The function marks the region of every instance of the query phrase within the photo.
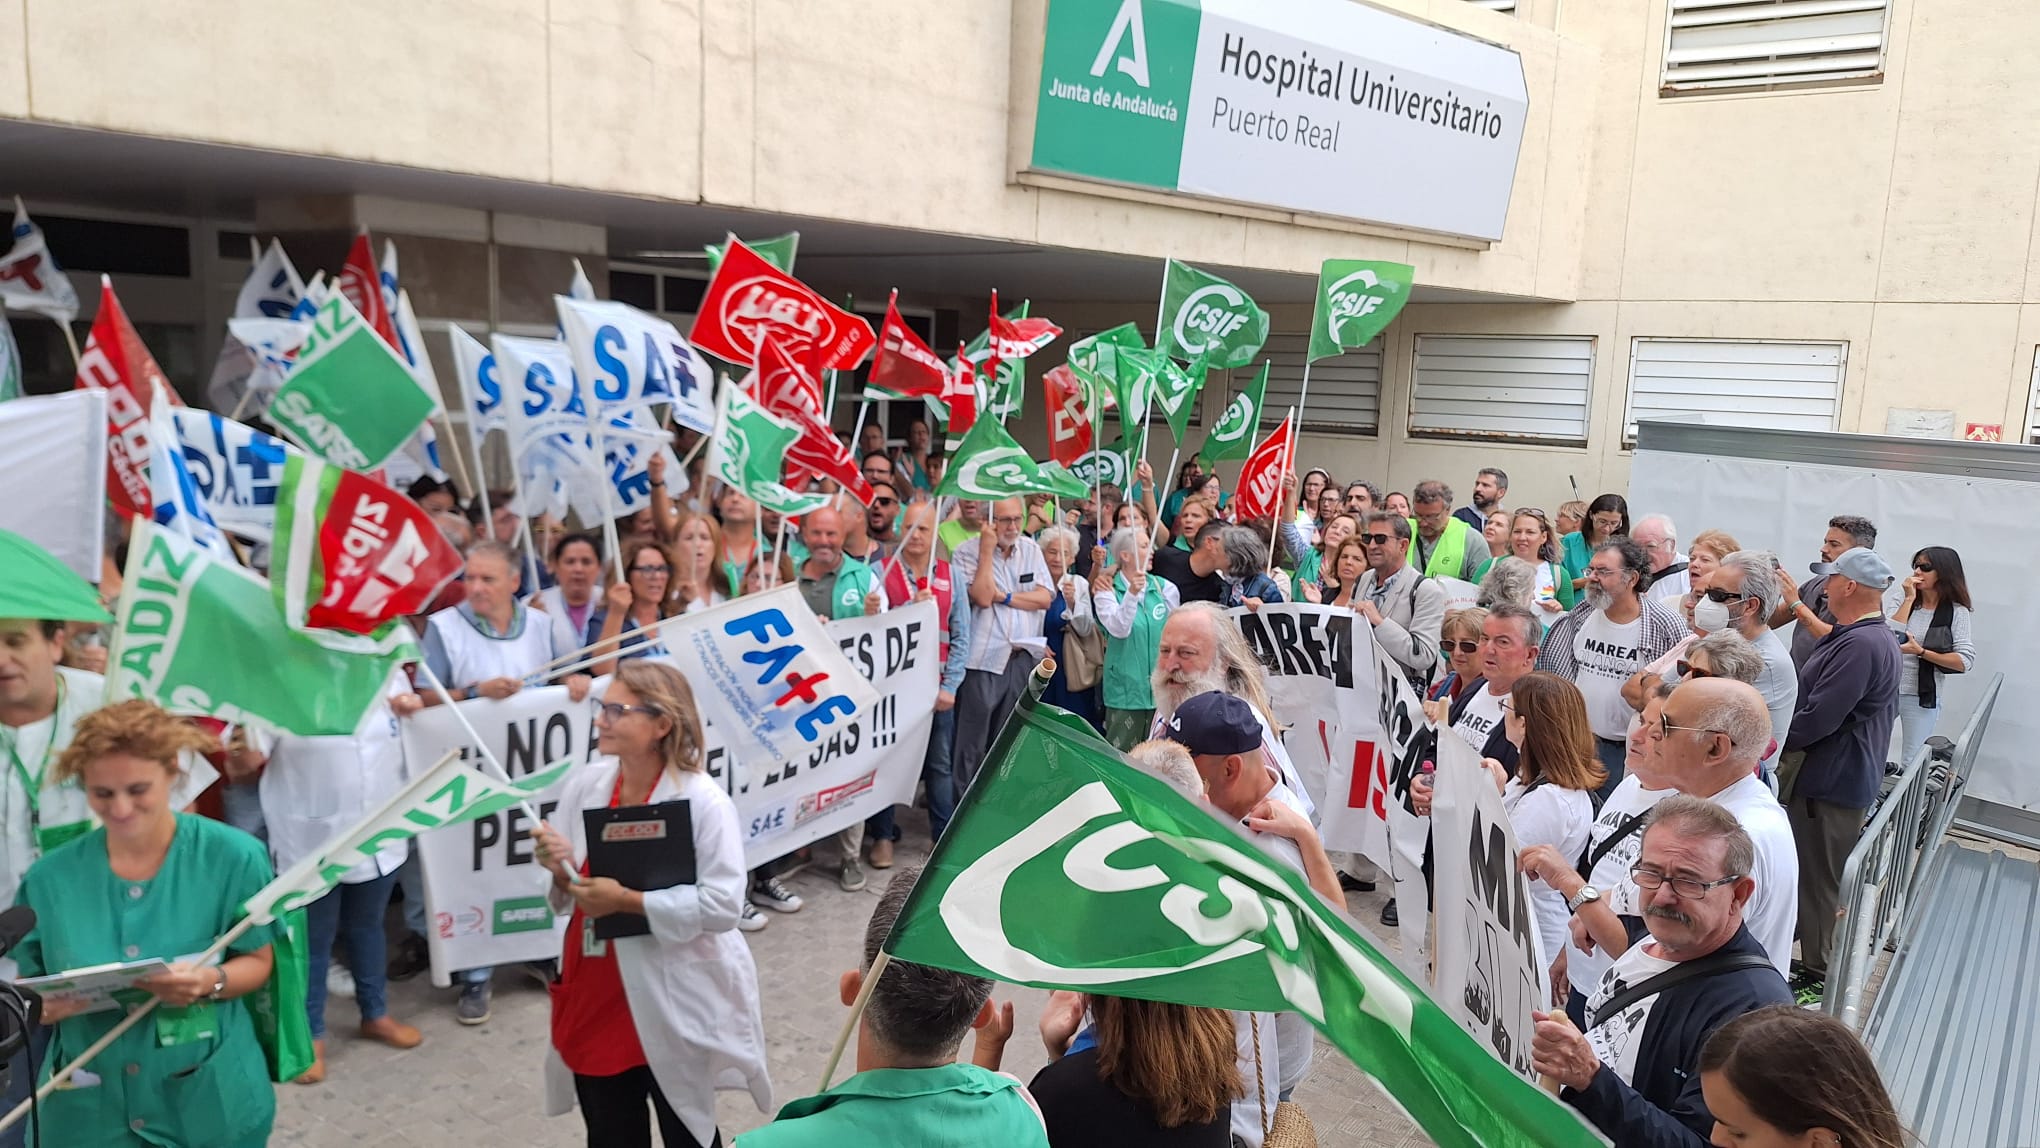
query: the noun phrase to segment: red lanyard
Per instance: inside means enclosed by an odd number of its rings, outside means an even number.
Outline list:
[[[620,762],[609,803],[608,808],[616,808],[624,804],[622,800],[623,794],[622,788],[623,772]],[[651,786],[647,791],[642,801],[631,804],[642,805],[649,804],[653,792],[657,789],[658,779],[655,779]]]

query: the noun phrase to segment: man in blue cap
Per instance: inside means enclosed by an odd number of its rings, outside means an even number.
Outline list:
[[[1781,756],[1780,779],[1797,848],[1799,867],[1798,937],[1804,969],[1793,979],[1802,1003],[1815,1003],[1822,993],[1835,933],[1842,869],[1863,828],[1866,813],[1877,797],[1896,716],[1901,659],[1897,638],[1885,623],[1881,597],[1896,579],[1891,568],[1877,552],[1860,546],[1843,551],[1826,570],[1825,595],[1836,624],[1815,645],[1800,670],[1796,707]]]

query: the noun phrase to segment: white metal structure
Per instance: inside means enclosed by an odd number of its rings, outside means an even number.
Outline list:
[[[1738,88],[1878,80],[1882,75],[1889,0],[1669,0],[1661,91],[1665,94]]]
[[[1367,345],[1310,365],[1310,386],[1302,422],[1310,430],[1337,434],[1376,435],[1379,425],[1382,356],[1379,338]],[[1299,401],[1308,337],[1302,334],[1271,334],[1263,348],[1271,366],[1262,409],[1264,423],[1279,423],[1281,413]],[[1229,390],[1235,392],[1250,384],[1257,364],[1232,371]]]
[[[1506,438],[1577,445],[1587,442],[1595,339],[1588,336],[1417,335],[1409,429],[1413,436]]]
[[[1624,423],[1624,442],[1633,443],[1638,419],[1689,421],[1713,425],[1808,431],[1838,430],[1848,346],[1845,342],[1809,342],[1636,338],[1632,343],[1628,399]]]

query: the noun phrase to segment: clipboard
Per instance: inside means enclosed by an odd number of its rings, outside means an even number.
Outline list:
[[[635,891],[655,891],[696,882],[696,869],[690,801],[680,800],[647,805],[583,810],[589,875],[608,877]],[[642,914],[616,913],[591,921],[594,938],[603,941],[650,934],[649,921]]]

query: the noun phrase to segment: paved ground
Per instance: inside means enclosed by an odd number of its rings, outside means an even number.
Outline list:
[[[585,1138],[577,1116],[543,1117],[540,1062],[547,1039],[548,1004],[537,982],[506,970],[498,973],[493,1021],[479,1028],[463,1028],[452,1019],[453,989],[433,989],[425,976],[392,987],[392,1012],[426,1031],[425,1044],[402,1053],[352,1037],[356,1016],[351,1000],[335,999],[329,1007],[329,1077],[319,1086],[280,1085],[275,1144],[308,1148],[390,1148],[468,1143],[514,1143],[532,1148],[581,1145]],[[790,879],[807,904],[799,914],[772,916],[768,929],[748,936],[758,964],[776,1101],[811,1094],[847,1011],[835,995],[838,975],[858,961],[865,921],[889,874],[873,873],[866,889],[853,895],[839,891],[831,868],[817,866]],[[1313,1072],[1295,1097],[1311,1115],[1325,1148],[1399,1148],[1429,1143],[1377,1088],[1320,1039]],[[1005,1067],[1026,1080],[1046,1061],[1035,1027],[1046,993],[1001,987],[994,999],[1016,1001],[1017,1020]],[[723,1093],[718,1118],[725,1137],[768,1121],[745,1095]],[[903,818],[902,862],[920,861],[926,819],[916,811]],[[1378,932],[1379,894],[1351,894],[1348,902],[1356,918]]]

